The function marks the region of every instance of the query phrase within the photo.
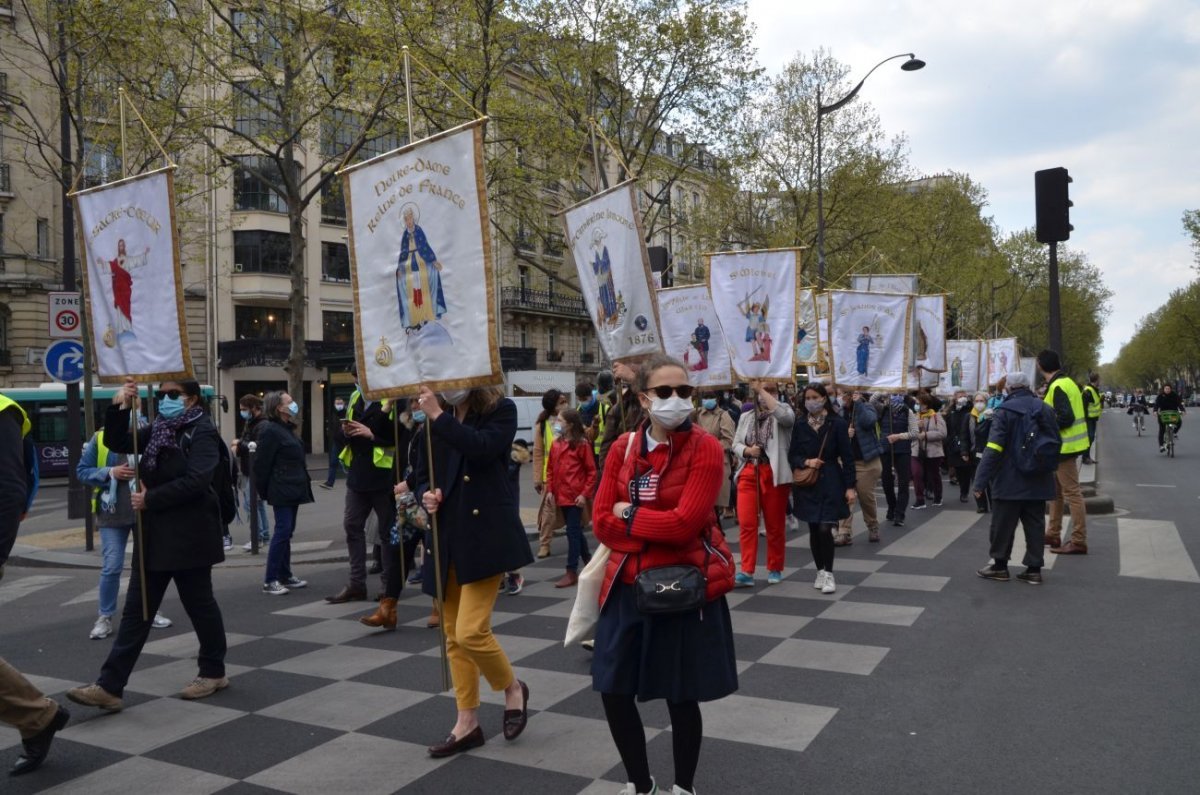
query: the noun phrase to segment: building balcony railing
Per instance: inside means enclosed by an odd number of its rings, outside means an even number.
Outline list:
[[[591,352],[581,352],[579,356],[579,360],[581,364],[593,364],[595,361],[595,354]]]
[[[291,349],[291,341],[286,339],[240,339],[218,343],[218,365],[222,370],[237,367],[281,367],[285,365]],[[354,342],[331,342],[310,340],[305,343],[305,359],[308,366],[321,367],[347,365],[354,360]]]
[[[533,370],[537,370],[537,349],[529,347],[509,347],[501,346],[499,350],[502,368],[505,372]]]
[[[587,318],[587,312],[582,296],[568,296],[547,291],[529,289],[518,287],[504,287],[501,291],[501,308],[505,309],[557,315],[578,318]]]
[[[563,351],[549,350],[546,353],[546,360],[549,362],[562,362],[563,358]]]

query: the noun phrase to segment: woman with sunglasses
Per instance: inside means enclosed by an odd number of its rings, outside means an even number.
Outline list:
[[[593,688],[601,694],[607,721],[630,782],[621,792],[625,795],[658,792],[649,769],[644,728],[635,702],[665,698],[671,718],[675,774],[674,794],[691,794],[701,746],[702,724],[699,702],[720,699],[737,690],[733,635],[725,595],[732,587],[733,561],[715,520],[714,506],[723,475],[722,448],[716,439],[690,423],[692,389],[682,362],[657,354],[643,364],[633,388],[649,419],[635,430],[618,438],[610,448],[595,504],[594,531],[597,539],[612,549],[600,594],[601,610],[595,633],[592,668]],[[639,573],[662,566],[698,566],[707,577],[706,603],[702,609],[679,613],[647,615],[639,612],[633,584]]]
[[[130,411],[139,389],[131,379],[115,395],[106,415],[104,431],[107,446],[117,452],[138,453],[138,490],[130,496],[133,509],[141,512],[144,545],[135,543],[133,568],[136,573],[144,563],[145,581],[139,576],[131,577],[116,639],[96,683],[67,691],[69,700],[113,712],[123,709],[122,693],[150,632],[152,621],[172,580],[199,641],[198,676],[179,693],[183,699],[201,699],[229,686],[225,673],[226,638],[221,612],[213,594],[211,568],[224,560],[223,531],[218,500],[212,484],[215,471],[221,463],[221,439],[204,406],[199,385],[195,380],[165,381],[157,392],[158,412],[148,432],[135,439],[131,432]],[[143,616],[142,591],[146,594],[149,618]]]
[[[756,383],[752,385],[755,394],[754,409],[741,415],[734,438],[733,452],[740,465],[736,477],[741,566],[735,584],[739,587],[753,587],[757,558],[759,517],[762,516],[767,538],[767,583],[771,585],[781,583],[785,557],[785,526],[791,475],[787,462],[788,448],[796,415],[787,403],[778,399],[778,386],[772,383]]]

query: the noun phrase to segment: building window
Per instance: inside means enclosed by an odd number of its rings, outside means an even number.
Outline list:
[[[236,210],[252,210],[282,213],[287,213],[285,198],[271,186],[282,186],[283,177],[277,161],[271,158],[259,156],[246,156],[236,158],[239,163],[234,169],[233,189],[234,197],[234,206]]]
[[[323,184],[321,191],[321,219],[323,223],[345,226],[347,218],[343,184],[340,177],[334,176]]]
[[[548,279],[548,293],[551,300],[555,296],[556,290],[556,281],[555,277],[551,276]]]
[[[43,218],[39,218],[36,225],[37,241],[37,256],[44,259],[49,259],[51,255],[50,250],[50,227],[48,219]]]
[[[519,286],[523,293],[531,288],[530,275],[530,271],[529,267],[525,265],[518,266]]]
[[[233,83],[234,113],[234,130],[238,135],[248,138],[256,138],[262,136],[278,136],[282,128],[278,111],[279,105],[275,90],[271,88],[259,89],[246,82]]]
[[[585,331],[580,334],[580,349],[581,353],[586,354],[588,353],[589,341],[589,332]]]
[[[557,330],[555,326],[550,326],[547,330],[547,345],[549,351],[557,351]]]
[[[350,265],[347,245],[342,243],[322,242],[322,279],[326,281],[348,283],[350,279]]]
[[[560,233],[552,232],[547,234],[545,246],[545,254],[550,256],[559,257],[563,256],[564,248],[564,236]]]
[[[291,248],[289,234],[257,230],[234,232],[234,273],[256,273],[286,275],[290,273]]]
[[[0,254],[4,253],[6,249],[5,244],[5,233],[4,214],[0,212]],[[2,268],[3,263],[0,263],[0,268]]]
[[[520,348],[529,348],[529,340],[528,327],[522,323],[519,327]]]
[[[7,306],[0,304],[0,366],[11,366],[11,355],[9,347],[9,332],[10,312]]]
[[[282,45],[271,20],[248,11],[234,9],[230,18],[234,33],[233,56],[259,68],[266,67],[282,68]]]
[[[289,335],[290,321],[291,315],[290,310],[282,308],[236,305],[234,309],[235,319],[235,334],[238,339],[286,339]]]
[[[353,312],[322,311],[323,340],[327,342],[349,343],[354,341]]]
[[[101,144],[93,141],[85,140],[84,145],[82,187],[87,188],[95,187],[120,178],[121,170],[120,160],[113,144]]]

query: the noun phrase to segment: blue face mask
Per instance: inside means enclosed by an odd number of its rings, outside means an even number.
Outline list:
[[[426,415],[424,411],[419,410],[412,412],[412,419],[417,423],[422,423],[426,421]]]
[[[247,421],[250,419],[251,415],[250,411],[246,410],[240,410],[239,413],[240,417],[245,421]]]
[[[178,417],[183,414],[185,408],[185,404],[182,396],[178,398],[173,398],[169,397],[164,397],[160,400],[158,410],[160,415],[167,419],[172,419]]]
[[[702,401],[703,408],[710,411],[715,410],[717,406],[717,400],[709,398]]]
[[[293,400],[287,407],[288,410],[293,417],[299,413],[300,408],[297,402]]]

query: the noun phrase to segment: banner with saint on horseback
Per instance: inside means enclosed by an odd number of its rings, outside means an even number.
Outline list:
[[[496,327],[492,252],[483,166],[483,118],[343,169],[354,306],[355,339],[360,385],[370,399],[405,397],[424,384],[435,391],[496,384],[502,378]]]

